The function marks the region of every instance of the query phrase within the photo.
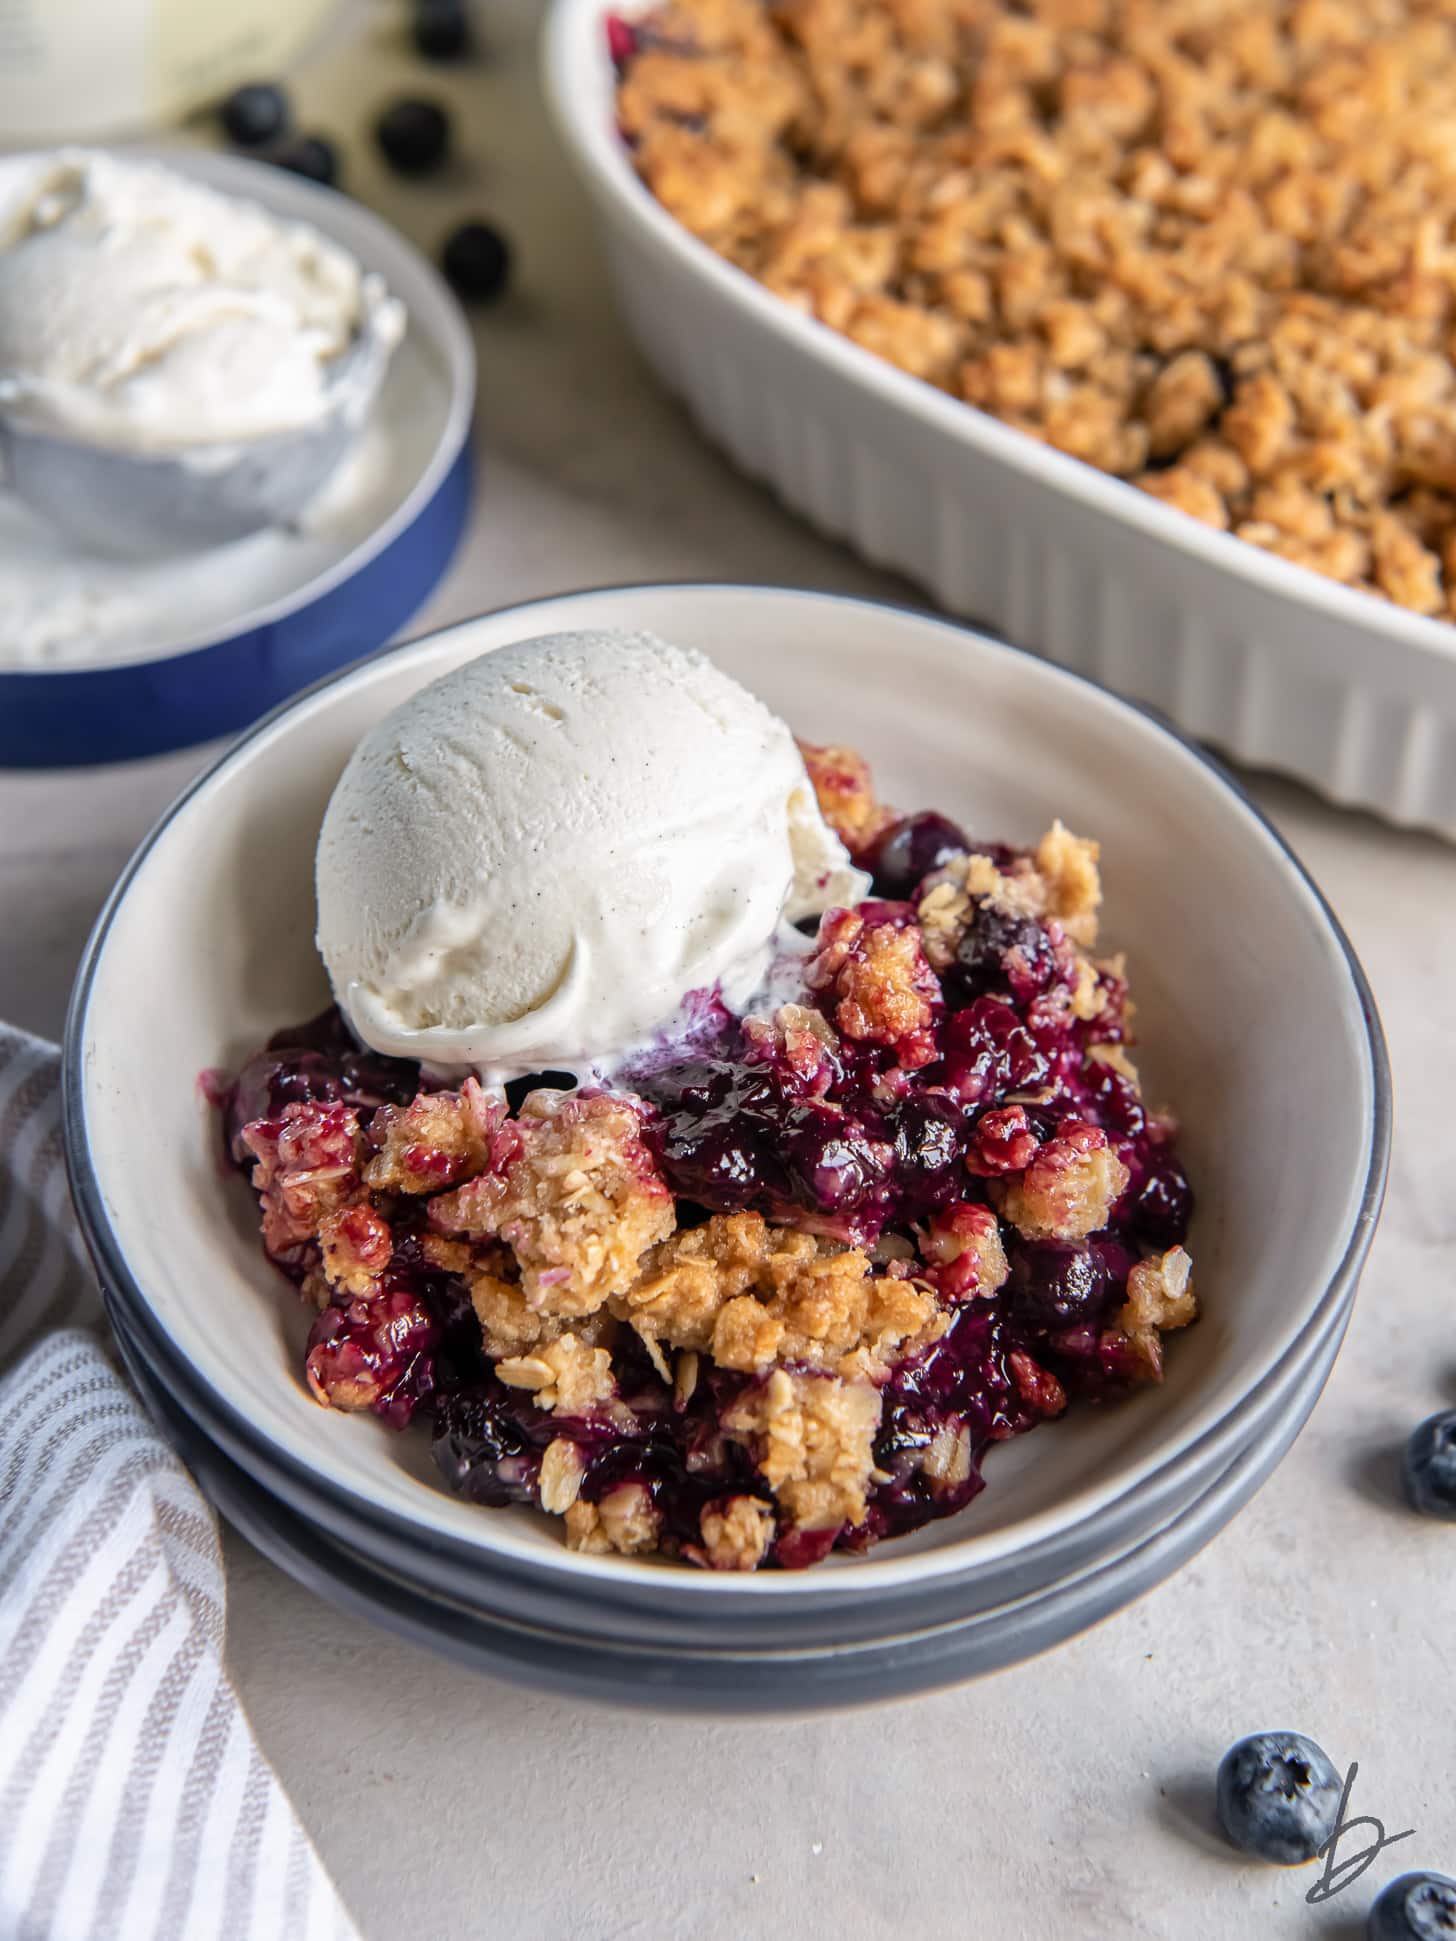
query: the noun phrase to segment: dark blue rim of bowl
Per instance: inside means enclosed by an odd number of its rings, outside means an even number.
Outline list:
[[[215,1504],[255,1547],[306,1589],[333,1605],[479,1671],[563,1696],[634,1709],[703,1715],[801,1716],[913,1698],[1038,1656],[1113,1615],[1173,1574],[1228,1524],[1282,1462],[1319,1398],[1339,1350],[1335,1341],[1290,1415],[1269,1438],[1243,1451],[1216,1480],[1137,1546],[1073,1581],[922,1634],[843,1649],[715,1656],[648,1646],[610,1646],[577,1632],[492,1618],[404,1583],[273,1497],[205,1437],[123,1342],[121,1351],[147,1407]]]
[[[443,576],[463,532],[471,494],[472,458],[467,441],[426,503],[403,529],[353,573],[315,598],[243,634],[156,659],[90,667],[0,670],[0,768],[61,768],[141,758],[200,743],[236,731],[343,668],[377,650],[416,612]]]
[[[110,1226],[86,1138],[82,1081],[82,1048],[91,989],[116,911],[161,834],[198,791],[289,709],[400,648],[388,647],[327,675],[279,704],[218,756],[173,801],[137,848],[103,907],[82,955],[64,1029],[62,1090],[64,1150],[69,1183],[80,1228],[102,1281],[129,1303],[150,1314],[150,1306]],[[1212,774],[1272,842],[1313,899],[1341,951],[1360,1004],[1370,1064],[1373,1102],[1370,1156],[1360,1202],[1346,1247],[1311,1320],[1328,1310],[1358,1275],[1370,1246],[1384,1195],[1391,1143],[1392,1092],[1387,1048],[1373,993],[1352,945],[1328,902],[1285,839],[1226,766],[1152,708],[1119,695],[1087,677],[985,634],[975,638],[994,653],[1038,660],[1052,677],[1091,690],[1172,740]],[[582,597],[677,590],[707,593],[770,592],[778,596],[913,615],[954,636],[974,631],[911,603],[867,600],[809,589],[754,586],[742,583],[684,581],[637,583],[581,590]],[[417,1539],[415,1526],[372,1504],[359,1492],[317,1475],[290,1455],[269,1446],[270,1459],[309,1488],[380,1525]],[[195,1384],[218,1416],[246,1446],[256,1439],[250,1423],[195,1369]],[[475,618],[517,613],[528,626],[531,613],[574,596],[568,593],[540,596]],[[432,1534],[431,1541],[479,1561],[475,1548]]]

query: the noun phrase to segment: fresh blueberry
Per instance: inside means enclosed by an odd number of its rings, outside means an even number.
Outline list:
[[[421,56],[428,60],[446,62],[461,58],[469,49],[471,36],[469,22],[463,0],[415,0],[411,28],[414,45]]]
[[[1423,1514],[1447,1520],[1456,1520],[1456,1409],[1433,1415],[1420,1424],[1410,1436],[1403,1458],[1403,1478],[1408,1499],[1414,1508]]]
[[[462,225],[446,239],[442,253],[442,264],[446,277],[457,292],[468,299],[485,302],[501,295],[510,277],[511,253],[508,243],[492,226],[473,220]]]
[[[337,181],[339,170],[337,150],[327,139],[317,136],[298,136],[269,151],[267,159],[278,167],[311,181],[332,187]]]
[[[288,97],[281,86],[271,83],[251,83],[239,87],[222,102],[220,117],[225,134],[234,145],[246,148],[260,147],[281,137],[288,127],[290,116]]]
[[[1428,1872],[1411,1872],[1397,1878],[1382,1891],[1370,1910],[1367,1928],[1368,1941],[1451,1941],[1456,1935],[1456,1879]]]
[[[1343,1787],[1341,1779],[1327,1754],[1311,1740],[1292,1731],[1255,1734],[1234,1744],[1223,1757],[1217,1773],[1217,1812],[1224,1831],[1234,1845],[1254,1857],[1285,1865],[1304,1863],[1314,1858],[1336,1829]]]
[[[450,121],[443,108],[430,101],[407,99],[395,103],[385,110],[376,124],[375,133],[379,147],[389,165],[400,175],[421,176],[437,170],[446,160],[450,145]]]

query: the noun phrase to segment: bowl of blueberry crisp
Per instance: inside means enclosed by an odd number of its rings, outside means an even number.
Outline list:
[[[70,1142],[82,1217],[124,1329],[158,1341],[238,1460],[294,1499],[459,1560],[564,1587],[644,1582],[663,1610],[736,1588],[800,1609],[989,1573],[1081,1532],[1198,1494],[1279,1416],[1287,1384],[1332,1357],[1376,1210],[1384,1162],[1384,1057],[1362,979],[1332,918],[1277,838],[1208,760],[1139,711],[1066,674],[928,617],[820,595],[690,586],[575,595],[469,623],[369,662],[279,712],[221,760],[157,831],[99,926],[71,1020]],[[175,970],[163,989],[139,970],[163,935]]]

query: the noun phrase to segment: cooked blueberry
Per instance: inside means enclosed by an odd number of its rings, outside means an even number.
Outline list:
[[[1042,926],[1030,918],[1006,914],[980,898],[972,920],[960,938],[955,952],[966,996],[979,996],[994,987],[1009,985],[1018,1000],[1024,1002],[1046,987],[1055,968],[1051,942]]]
[[[238,87],[222,104],[220,118],[227,137],[236,146],[248,148],[260,147],[279,138],[287,130],[290,114],[288,98],[283,88],[274,83],[252,83]]]
[[[882,1156],[847,1117],[822,1106],[793,1106],[785,1113],[781,1131],[782,1147],[788,1161],[790,1185],[796,1201],[811,1210],[834,1216],[846,1214],[861,1205],[885,1174]]]
[[[1420,1424],[1409,1438],[1403,1458],[1403,1478],[1408,1499],[1414,1508],[1423,1514],[1447,1520],[1456,1520],[1456,1409],[1433,1415]]]
[[[962,1186],[963,1118],[953,1107],[925,1097],[910,1097],[898,1107],[893,1123],[893,1149],[896,1184],[908,1210],[916,1212],[949,1200]]]
[[[1086,1115],[1120,1139],[1138,1139],[1146,1131],[1147,1119],[1137,1086],[1110,1064],[1091,1064],[1082,1077],[1093,1109]]]
[[[468,17],[462,0],[414,0],[411,29],[414,45],[423,58],[436,61],[451,61],[461,57],[468,51],[471,36]]]
[[[1088,1243],[1024,1242],[1014,1250],[1006,1292],[1013,1313],[1032,1326],[1050,1329],[1066,1328],[1096,1317],[1107,1297],[1111,1279],[1103,1254]]]
[[[1371,1907],[1367,1928],[1368,1941],[1451,1941],[1456,1935],[1456,1879],[1429,1872],[1410,1872],[1387,1884]]]
[[[267,159],[275,165],[304,178],[326,186],[333,186],[338,179],[339,167],[337,151],[331,142],[320,136],[298,136],[269,151]]]
[[[1342,1780],[1327,1754],[1311,1740],[1292,1731],[1255,1734],[1234,1744],[1223,1757],[1217,1773],[1217,1812],[1223,1830],[1234,1845],[1251,1856],[1284,1865],[1302,1864],[1314,1858],[1335,1830],[1342,1796]]]
[[[871,844],[861,861],[872,872],[875,895],[887,898],[909,898],[925,876],[971,850],[970,840],[954,823],[934,812],[906,817],[891,825]]]
[[[446,112],[436,103],[420,100],[402,100],[387,108],[377,121],[375,131],[377,143],[387,162],[401,175],[418,176],[433,172],[445,162],[450,146],[450,123]]]
[[[1150,1242],[1164,1248],[1180,1243],[1186,1238],[1193,1211],[1193,1196],[1187,1177],[1178,1161],[1170,1153],[1162,1152],[1155,1155],[1135,1189],[1128,1208],[1128,1214],[1134,1226]]]
[[[1051,1072],[1051,1063],[1014,1008],[998,999],[984,997],[949,1017],[944,1028],[946,1084],[963,1105],[988,1104],[1010,1091],[1027,1092],[1044,1085]]]
[[[484,222],[474,221],[460,225],[445,242],[442,254],[442,266],[449,282],[460,295],[475,301],[488,301],[500,295],[508,282],[511,263],[510,247],[498,231]]]
[[[491,1507],[531,1499],[539,1459],[511,1410],[508,1398],[479,1390],[442,1394],[435,1399],[432,1455],[452,1490]]]

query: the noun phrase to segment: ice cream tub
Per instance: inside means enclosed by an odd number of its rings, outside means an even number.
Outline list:
[[[233,732],[302,687],[391,639],[428,596],[449,562],[467,515],[471,467],[469,436],[475,392],[474,352],[464,318],[442,279],[409,243],[359,204],[262,164],[237,158],[177,151],[164,157],[170,167],[211,189],[248,199],[282,220],[306,223],[384,283],[406,312],[406,326],[354,450],[295,524],[171,559],[86,559],[1,487],[0,546],[0,765],[59,766],[145,756]],[[9,171],[35,167],[35,156],[0,160],[0,189]]]

